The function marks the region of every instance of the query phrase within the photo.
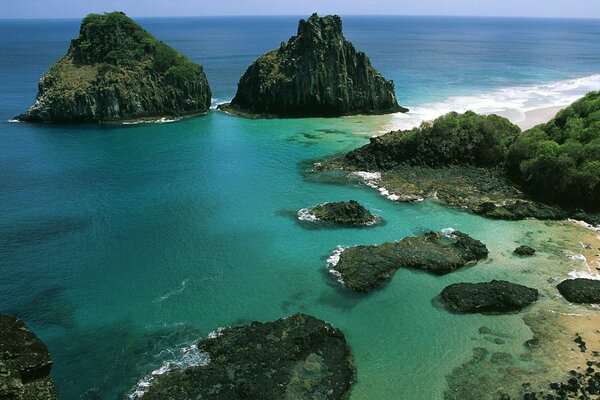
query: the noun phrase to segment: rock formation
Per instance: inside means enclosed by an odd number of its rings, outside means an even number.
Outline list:
[[[355,370],[350,350],[341,331],[325,322],[304,314],[297,315],[265,323],[255,322],[246,326],[227,328],[215,335],[202,341],[199,345],[200,350],[206,352],[211,361],[206,365],[171,371],[157,378],[143,396],[143,400],[168,399],[220,399],[274,399],[347,399],[351,387],[355,380]]]
[[[386,243],[379,245],[357,246],[348,248],[342,251],[337,262],[330,264],[330,270],[335,274],[340,276],[346,287],[354,291],[366,292],[376,288],[391,279],[397,269],[405,267],[423,269],[438,275],[446,274],[466,265],[487,258],[488,250],[484,244],[459,231],[455,231],[450,234],[445,235],[434,232],[430,232],[418,237],[408,237],[398,242]]]
[[[258,58],[247,70],[240,80],[237,92],[231,103],[218,107],[222,110],[247,116],[309,117],[324,116],[329,117],[358,114],[379,114],[409,111],[397,104],[393,82],[386,80],[371,64],[365,53],[356,51],[353,45],[343,37],[342,22],[338,15],[321,17],[314,14],[307,20],[300,20],[297,35],[290,38],[287,43],[282,43],[279,49],[268,52]]]
[[[519,311],[536,301],[538,297],[538,290],[517,284],[501,280],[493,280],[489,282],[479,283],[459,283],[448,286],[441,292],[440,297],[445,304],[452,310],[461,312],[478,313],[495,312],[495,313]]]
[[[575,303],[600,304],[600,280],[596,280],[581,278],[575,279],[568,279],[557,285],[558,291],[562,294],[564,298],[570,302]]]
[[[57,399],[57,392],[49,375],[51,370],[52,362],[46,347],[25,325],[22,321],[12,316],[0,314],[0,398],[10,400],[52,400]]]
[[[79,38],[72,40],[68,53],[49,69],[40,79],[38,95],[35,102],[28,111],[16,118],[23,121],[46,122],[108,122],[181,116],[204,113],[208,110],[211,100],[211,91],[202,68],[172,48],[157,40],[139,25],[122,13],[113,12],[102,15],[90,14],[82,20]]]
[[[298,213],[300,219],[315,221],[323,221],[341,225],[356,226],[372,225],[378,222],[380,218],[372,214],[363,206],[353,199],[349,201],[324,203],[308,209],[301,209]]]
[[[532,256],[534,255],[536,251],[534,248],[528,246],[522,245],[514,249],[513,253],[520,256]]]

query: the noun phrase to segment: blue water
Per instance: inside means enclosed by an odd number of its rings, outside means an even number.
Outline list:
[[[161,365],[170,352],[223,326],[255,320],[271,320],[300,311],[311,313],[343,329],[354,352],[359,378],[352,399],[440,399],[446,387],[446,374],[470,357],[471,349],[478,344],[477,330],[483,323],[513,336],[506,349],[517,348],[530,333],[519,316],[455,316],[435,307],[431,301],[449,282],[506,277],[542,285],[548,276],[530,272],[537,262],[541,266],[558,257],[551,249],[526,266],[509,255],[517,243],[537,243],[566,230],[562,226],[530,221],[516,223],[487,220],[428,201],[416,204],[396,204],[358,182],[337,181],[306,173],[311,161],[357,147],[389,121],[389,117],[287,120],[246,120],[211,111],[208,115],[172,123],[125,126],[84,126],[36,125],[7,122],[32,104],[40,75],[67,50],[70,38],[77,36],[79,20],[52,21],[0,21],[0,284],[0,311],[19,315],[47,344],[55,362],[53,374],[62,399],[115,399],[132,388],[139,379]],[[501,89],[528,87],[553,82],[553,90],[560,92],[560,83],[600,74],[600,27],[596,21],[401,17],[345,17],[345,35],[369,55],[373,63],[387,78],[394,79],[400,104],[423,108],[454,95],[473,96]],[[492,261],[443,278],[411,271],[399,271],[389,286],[368,296],[350,296],[325,270],[325,259],[336,246],[388,241],[450,226],[467,232],[489,244]],[[251,61],[295,33],[298,17],[216,18],[140,19],[148,31],[205,66],[216,103],[232,98],[239,77]],[[383,225],[367,229],[312,229],[294,218],[297,210],[320,202],[356,198],[386,221]],[[578,246],[578,234],[570,231],[562,246]],[[566,262],[557,264],[555,274],[575,267]]]

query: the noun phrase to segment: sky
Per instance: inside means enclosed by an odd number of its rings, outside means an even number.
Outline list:
[[[172,16],[260,15],[308,15],[315,11],[321,14],[362,15],[443,15],[478,16],[547,17],[600,18],[600,0],[209,0],[25,0],[0,0],[0,18],[82,18],[86,13],[120,10],[133,17]]]

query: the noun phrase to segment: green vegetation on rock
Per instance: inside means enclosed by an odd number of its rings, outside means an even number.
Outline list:
[[[600,92],[592,92],[557,114],[555,118],[545,124],[539,125],[519,136],[510,148],[507,161],[510,176],[523,186],[525,191],[536,198],[569,206],[581,207],[593,211],[600,211]]]
[[[55,64],[40,80],[39,91],[35,104],[24,114],[16,117],[21,120],[34,121],[85,122],[114,121],[151,118],[174,117],[207,112],[211,101],[211,91],[202,68],[172,48],[154,38],[138,24],[121,12],[102,14],[90,14],[82,20],[79,37],[72,41],[68,53]]]
[[[519,128],[511,123],[505,118],[494,115],[483,116],[469,111],[463,114],[453,112],[439,118],[432,122],[423,122],[420,127],[411,130],[391,132],[385,135],[371,138],[371,142],[367,145],[348,153],[345,158],[347,162],[359,168],[368,169],[391,169],[401,164],[437,167],[453,165],[468,165],[480,167],[494,167],[502,164],[508,151],[508,147],[520,132]]]

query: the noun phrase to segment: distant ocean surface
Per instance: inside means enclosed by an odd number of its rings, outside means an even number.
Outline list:
[[[39,77],[68,49],[70,39],[78,35],[79,20],[0,20],[0,311],[18,315],[46,342],[54,360],[53,375],[63,399],[116,399],[134,390],[139,379],[162,367],[192,364],[202,357],[189,346],[219,327],[259,320],[272,320],[298,312],[308,312],[343,329],[354,353],[359,378],[351,399],[442,399],[448,373],[470,358],[473,346],[492,346],[476,333],[482,324],[507,334],[505,351],[517,351],[532,334],[520,316],[452,315],[431,302],[448,283],[499,278],[546,286],[549,274],[558,278],[584,267],[576,257],[577,248],[567,239],[524,264],[510,255],[516,244],[543,243],[564,231],[559,225],[534,221],[508,222],[487,220],[431,201],[398,205],[359,183],[343,184],[306,173],[311,161],[358,147],[371,135],[392,128],[408,128],[450,111],[502,112],[516,121],[533,108],[566,105],[591,90],[600,90],[600,23],[590,20],[351,16],[343,19],[345,36],[369,56],[374,66],[388,79],[394,79],[399,103],[412,111],[405,115],[327,119],[247,120],[212,111],[205,116],[169,123],[122,126],[37,125],[8,122],[34,102]],[[440,278],[408,270],[399,271],[388,286],[365,297],[350,296],[325,270],[325,259],[339,245],[378,243],[448,227],[462,230],[487,243],[492,256],[487,263]],[[232,99],[240,75],[259,54],[276,47],[295,33],[299,17],[254,17],[250,18],[176,18],[138,19],[149,32],[204,66],[213,92],[213,105]],[[323,202],[356,199],[382,217],[386,223],[370,229],[312,229],[296,220],[296,210]]]

